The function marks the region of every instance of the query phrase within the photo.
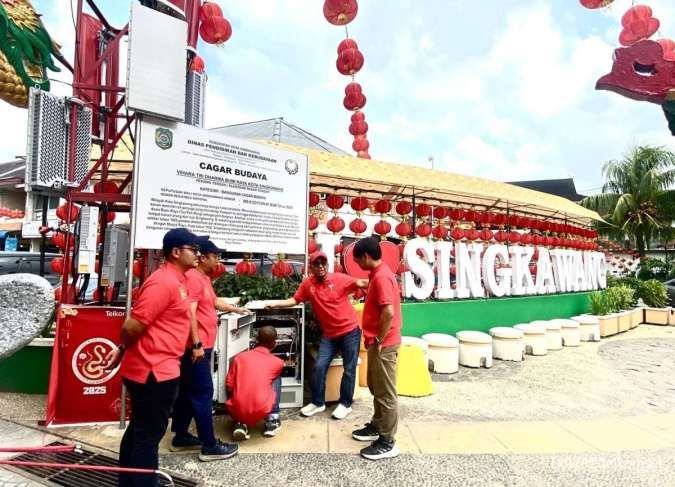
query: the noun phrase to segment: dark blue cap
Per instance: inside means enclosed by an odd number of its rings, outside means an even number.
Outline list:
[[[221,254],[225,252],[225,250],[219,248],[210,240],[206,237],[199,237],[205,239],[200,241],[200,253],[205,254],[210,253]]]
[[[185,228],[176,228],[168,231],[163,238],[163,250],[166,251],[188,245],[191,246],[201,246],[202,240],[196,235],[187,229]],[[209,237],[203,237],[207,239]]]

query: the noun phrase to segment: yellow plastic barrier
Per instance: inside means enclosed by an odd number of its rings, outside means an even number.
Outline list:
[[[413,345],[401,345],[399,352],[397,368],[397,382],[396,386],[398,395],[414,397],[420,397],[427,396],[432,394],[432,383],[430,374],[428,370],[428,365],[425,359],[424,352],[419,348]]]

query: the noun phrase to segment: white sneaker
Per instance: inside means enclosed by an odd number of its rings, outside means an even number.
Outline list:
[[[345,418],[351,413],[352,409],[351,407],[346,407],[340,403],[334,410],[332,414],[333,419],[341,420]]]
[[[302,415],[306,417],[310,417],[318,413],[325,411],[325,405],[319,406],[316,405],[312,403],[309,403],[309,404],[303,407],[300,411]]]

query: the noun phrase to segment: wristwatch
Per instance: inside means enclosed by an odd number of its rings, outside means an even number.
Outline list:
[[[382,340],[377,336],[375,337],[375,341],[377,345],[381,345]]]
[[[202,344],[201,342],[197,342],[193,344],[192,347],[193,350],[197,350],[202,348]]]

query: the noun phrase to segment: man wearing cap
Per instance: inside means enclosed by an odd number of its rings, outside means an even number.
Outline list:
[[[309,301],[322,329],[322,336],[311,384],[312,395],[311,402],[301,409],[301,414],[307,417],[325,411],[325,384],[328,367],[339,351],[342,357],[344,370],[341,382],[339,403],[331,415],[336,419],[344,419],[351,411],[354,391],[361,332],[355,310],[348,297],[359,288],[368,287],[368,280],[356,279],[341,273],[327,273],[328,258],[324,252],[315,252],[309,257],[310,268],[312,275],[305,278],[292,298],[268,305],[268,308],[292,307],[301,302]]]
[[[198,266],[186,272],[186,285],[191,302],[190,309],[191,330],[187,349],[181,360],[181,370],[179,392],[174,408],[172,430],[175,434],[170,447],[171,451],[200,450],[199,458],[202,462],[229,458],[238,452],[236,445],[223,443],[214,436],[212,413],[213,383],[210,367],[210,361],[217,334],[218,320],[216,310],[240,313],[248,313],[246,309],[231,305],[216,296],[212,285],[211,276],[219,261],[219,257],[224,251],[220,249],[211,241],[206,238],[200,241],[200,255],[198,259]],[[198,438],[189,433],[188,429],[193,418],[197,427]]]
[[[119,464],[123,467],[141,468],[154,470],[158,468],[158,445],[166,430],[171,409],[177,396],[180,372],[180,359],[184,353],[190,330],[189,309],[190,305],[185,274],[189,270],[194,268],[199,254],[199,238],[184,227],[167,231],[163,240],[163,252],[165,261],[143,284],[129,317],[124,322],[121,332],[121,344],[106,357],[107,367],[112,370],[121,360],[120,373],[130,395],[132,408],[131,419],[120,444]],[[158,483],[155,475],[140,474],[119,474],[119,486],[154,486]]]

